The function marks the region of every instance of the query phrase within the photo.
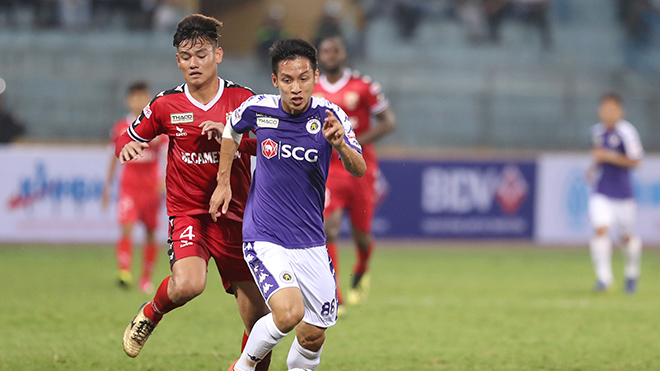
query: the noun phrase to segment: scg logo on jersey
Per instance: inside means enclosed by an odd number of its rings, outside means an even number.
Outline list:
[[[272,139],[268,138],[261,143],[262,150],[262,154],[268,159],[272,158],[276,156],[282,159],[292,158],[299,161],[305,161],[313,163],[318,161],[318,149],[307,149],[303,147],[294,147],[289,144],[283,144],[274,142]]]

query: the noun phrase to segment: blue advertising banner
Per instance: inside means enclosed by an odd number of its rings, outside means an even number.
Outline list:
[[[409,238],[459,238],[474,239],[497,238],[532,239],[534,230],[536,167],[535,161],[433,161],[411,160],[382,160],[380,164],[383,177],[381,187],[386,193],[374,220],[373,230],[376,237]]]

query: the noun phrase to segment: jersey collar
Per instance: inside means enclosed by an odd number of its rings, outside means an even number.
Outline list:
[[[353,72],[350,68],[345,68],[343,75],[338,81],[334,83],[330,83],[327,79],[327,75],[320,75],[319,83],[323,89],[329,93],[336,93],[347,85],[351,78]]]
[[[193,98],[189,91],[187,82],[184,86],[184,91],[187,98],[193,105],[204,111],[207,111],[213,107],[219,100],[223,94],[225,82],[222,78],[218,77],[219,83],[219,87],[218,91],[216,95],[210,102],[205,105]]]

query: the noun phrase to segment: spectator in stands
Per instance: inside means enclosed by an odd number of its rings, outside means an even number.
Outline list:
[[[397,25],[400,37],[404,40],[409,40],[414,38],[417,29],[423,15],[423,7],[414,0],[401,0],[396,3],[394,13],[394,18]]]
[[[500,28],[501,24],[510,8],[509,0],[483,0],[484,12],[485,11],[488,28],[488,40],[493,43],[498,43],[501,41]]]
[[[342,4],[338,1],[330,1],[325,5],[324,13],[317,28],[314,40],[314,45],[317,46],[323,40],[330,37],[335,37],[344,38],[344,34],[342,30],[341,21],[341,16]]]
[[[482,42],[486,33],[486,18],[482,0],[452,0],[452,10],[464,25],[466,28],[467,38],[470,43],[476,44]]]
[[[13,114],[5,109],[3,102],[5,93],[3,93],[5,85],[4,80],[0,79],[0,143],[9,143],[13,141],[17,138],[21,136],[25,131],[23,124],[15,118]]]
[[[552,46],[552,36],[547,14],[550,4],[550,0],[511,0],[518,16],[522,21],[534,27],[538,28],[541,38],[541,44],[544,49],[550,49]]]
[[[269,49],[275,41],[291,38],[291,37],[284,29],[284,23],[285,9],[280,3],[269,7],[266,18],[262,26],[257,29],[255,37],[256,49],[258,58],[264,67],[270,69]]]
[[[653,34],[660,35],[660,9],[649,0],[618,0],[618,13],[619,19],[624,27],[626,32],[625,59],[626,64],[631,67],[638,67],[640,53],[642,53],[649,47],[653,40]]]

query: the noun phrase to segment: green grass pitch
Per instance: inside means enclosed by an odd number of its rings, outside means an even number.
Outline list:
[[[613,291],[603,294],[591,293],[593,276],[587,249],[545,249],[531,246],[455,245],[446,242],[437,244],[381,244],[372,261],[372,291],[364,305],[349,308],[348,316],[328,331],[320,370],[660,370],[659,340],[660,336],[660,251],[645,251],[639,292],[631,296],[624,295],[621,288],[622,259],[617,251],[614,262],[618,283]],[[214,265],[210,265],[209,282],[203,295],[166,316],[136,359],[124,355],[121,344],[122,333],[140,304],[151,298],[135,289],[125,291],[116,286],[114,257],[111,247],[46,247],[5,245],[0,248],[0,370],[225,370],[239,355],[242,327],[233,297],[223,293]],[[285,360],[292,338],[290,334],[275,350],[271,371],[286,370]],[[354,254],[346,245],[342,250],[342,281],[347,288]],[[163,251],[156,274],[158,282],[170,272]]]

